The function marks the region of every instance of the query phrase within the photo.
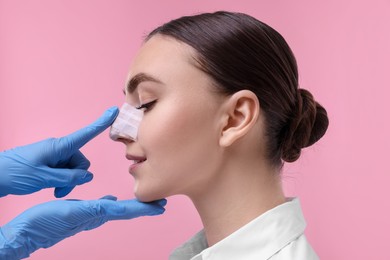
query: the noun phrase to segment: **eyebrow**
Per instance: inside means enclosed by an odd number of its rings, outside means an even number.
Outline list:
[[[126,89],[127,93],[133,93],[141,82],[149,81],[152,82],[158,83],[162,83],[161,81],[148,74],[144,73],[138,73],[129,80],[126,85]]]

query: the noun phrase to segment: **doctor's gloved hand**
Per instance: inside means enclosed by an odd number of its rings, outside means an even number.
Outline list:
[[[136,200],[130,200],[116,201],[115,196],[106,196],[98,200],[61,200],[53,201],[37,205],[27,210],[2,227],[0,227],[0,259],[19,259],[27,257],[33,252],[40,248],[47,248],[66,238],[74,235],[79,232],[96,228],[108,221],[115,220],[131,219],[142,216],[147,216],[160,215],[165,211],[164,207],[167,201],[164,199],[149,203],[143,203]]]
[[[90,163],[88,159],[78,150],[84,145],[111,125],[115,119],[119,111],[117,107],[113,107],[105,111],[102,116],[93,123],[67,136],[59,138],[51,138],[32,144],[11,149],[0,153],[0,197],[10,194],[20,195],[33,193],[44,188],[55,187],[55,197],[62,197],[68,194],[77,185],[83,184],[92,180],[93,176],[88,170]]]

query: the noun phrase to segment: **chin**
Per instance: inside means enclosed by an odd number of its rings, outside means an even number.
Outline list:
[[[136,187],[135,186],[134,193],[134,194],[137,199],[138,200],[142,202],[150,202],[162,199],[164,198],[164,196],[160,196],[162,195],[155,192],[149,190],[149,191],[139,189]]]

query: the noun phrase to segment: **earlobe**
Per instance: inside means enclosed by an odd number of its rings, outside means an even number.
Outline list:
[[[257,96],[251,91],[247,90],[243,90],[233,94],[230,98],[226,101],[224,114],[226,115],[224,118],[219,144],[224,147],[227,147],[231,145],[236,141],[247,134],[253,127],[257,121],[259,115],[260,105]]]

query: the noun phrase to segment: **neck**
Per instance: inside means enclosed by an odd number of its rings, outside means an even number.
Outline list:
[[[278,172],[263,165],[253,165],[253,160],[252,163],[242,162],[238,164],[228,163],[223,167],[214,181],[210,185],[211,188],[202,189],[202,192],[190,197],[198,211],[202,220],[209,247],[228,236],[260,215],[273,208],[285,202],[285,198],[282,189],[280,178]],[[231,162],[237,162],[237,160],[231,160]]]

